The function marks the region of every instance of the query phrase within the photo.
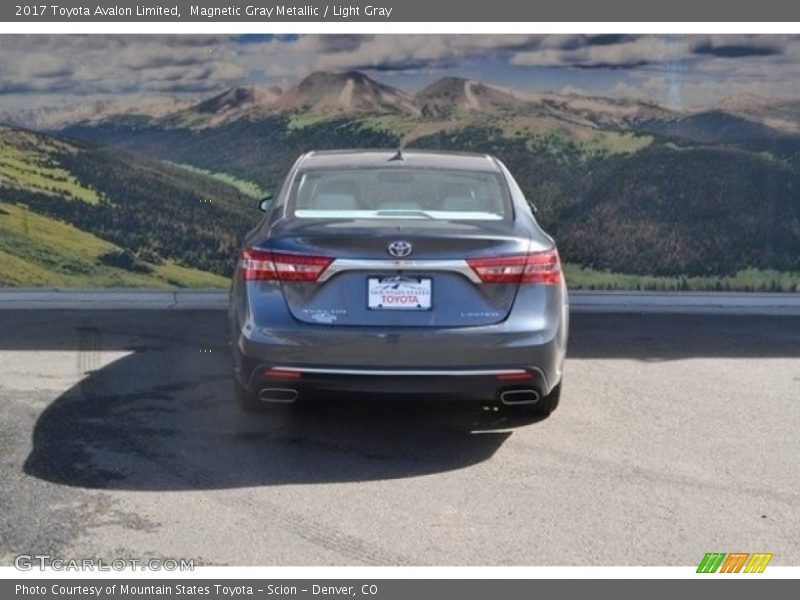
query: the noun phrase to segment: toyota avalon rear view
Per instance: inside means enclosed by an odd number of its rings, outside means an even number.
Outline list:
[[[536,414],[548,414],[558,405],[568,332],[568,297],[555,243],[539,226],[520,188],[502,162],[488,155],[403,150],[397,151],[313,151],[298,158],[272,202],[261,202],[265,217],[247,237],[233,279],[229,308],[236,398],[246,410],[256,410],[272,403],[292,403],[317,392],[370,393],[378,400],[388,394],[471,400],[505,405]]]

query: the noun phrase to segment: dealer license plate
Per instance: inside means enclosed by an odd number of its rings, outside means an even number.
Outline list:
[[[386,278],[368,278],[368,308],[376,310],[427,310],[431,309],[432,290],[431,279],[427,278],[392,277]]]

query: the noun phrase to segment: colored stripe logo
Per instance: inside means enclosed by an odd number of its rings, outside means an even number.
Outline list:
[[[773,557],[773,553],[706,553],[695,572],[700,573],[763,573],[769,563]]]

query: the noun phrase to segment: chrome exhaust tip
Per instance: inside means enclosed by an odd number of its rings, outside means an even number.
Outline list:
[[[516,390],[508,390],[501,392],[500,397],[501,402],[505,405],[517,405],[534,404],[540,400],[540,395],[535,389],[518,389]]]
[[[259,393],[259,399],[264,402],[275,403],[283,403],[287,404],[295,402],[298,396],[298,391],[290,388],[262,388]]]

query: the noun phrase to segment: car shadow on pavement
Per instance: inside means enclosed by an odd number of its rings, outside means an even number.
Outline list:
[[[230,360],[218,319],[193,321],[177,313],[168,327],[161,328],[146,315],[134,318],[136,325],[122,328],[109,321],[86,318],[72,327],[81,382],[57,396],[38,417],[32,436],[32,449],[23,466],[26,474],[51,482],[89,488],[137,490],[183,490],[290,484],[369,481],[409,477],[458,470],[489,459],[511,434],[512,427],[531,424],[534,420],[516,420],[474,404],[429,402],[420,397],[408,402],[379,399],[319,399],[294,407],[278,407],[263,414],[243,413],[233,399],[230,371]],[[102,355],[107,349],[124,350],[130,353],[104,365]],[[217,340],[218,346],[209,346],[206,340]]]
[[[225,314],[221,312],[22,311],[0,314],[0,349],[68,351],[80,382],[64,392],[54,391],[53,400],[37,418],[24,471],[31,476],[72,486],[136,490],[180,490],[290,484],[371,481],[449,472],[489,460],[519,426],[549,426],[550,421],[516,420],[471,404],[430,402],[418,397],[413,402],[355,401],[317,401],[304,408],[253,415],[242,413],[232,399]],[[643,361],[674,360],[699,356],[800,357],[800,319],[703,316],[574,314],[569,354],[572,359],[626,358]],[[127,353],[107,363],[107,351]],[[47,383],[48,365],[42,363],[43,385]]]

